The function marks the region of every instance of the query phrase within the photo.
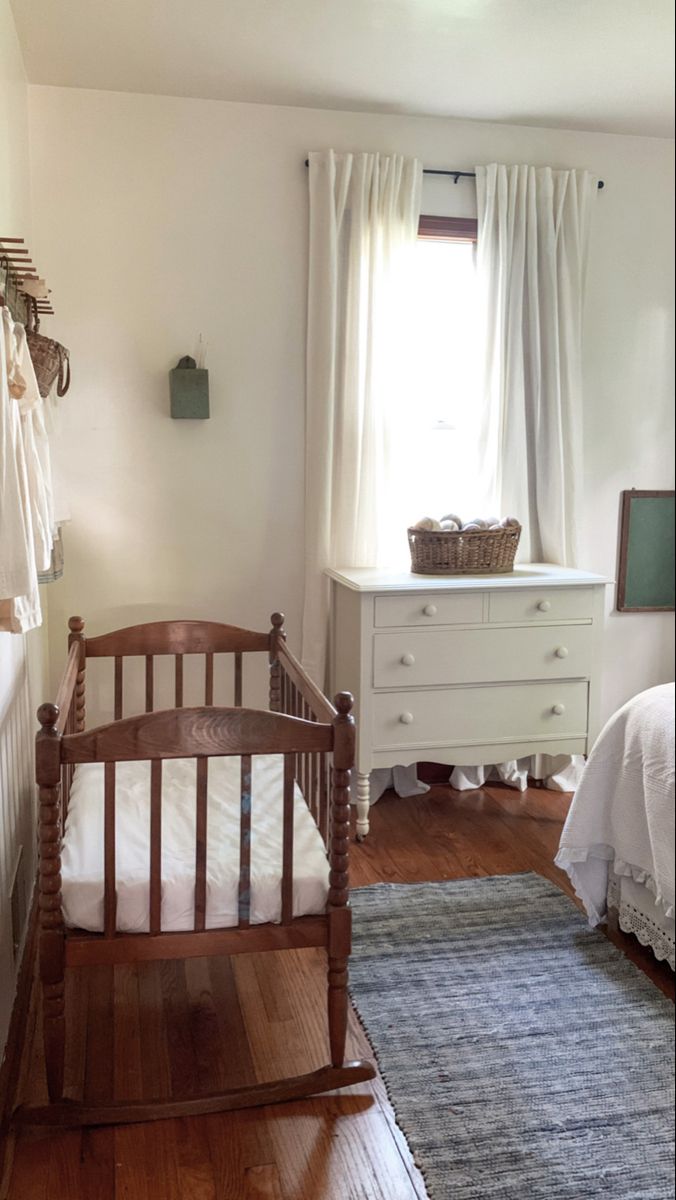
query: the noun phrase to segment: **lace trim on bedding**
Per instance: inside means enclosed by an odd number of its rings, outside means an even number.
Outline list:
[[[584,863],[590,858],[594,858],[609,862],[610,869],[617,875],[631,878],[637,883],[644,885],[652,894],[656,904],[661,907],[666,917],[674,918],[674,904],[660,891],[656,881],[650,873],[645,870],[614,856],[614,852],[612,848],[605,845],[598,845],[590,848],[580,849],[567,847],[559,851],[555,860],[556,865],[564,868],[567,863],[573,864]]]
[[[667,961],[672,970],[676,970],[676,950],[674,937],[670,935],[643,912],[625,901],[620,900],[619,882],[612,880],[609,886],[608,895],[608,906],[617,910],[619,926],[623,931],[634,935],[643,946],[649,946],[659,961]]]

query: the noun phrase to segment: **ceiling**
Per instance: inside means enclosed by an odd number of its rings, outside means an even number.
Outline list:
[[[418,114],[654,136],[673,137],[674,0],[11,0],[30,82],[61,86],[373,112]]]

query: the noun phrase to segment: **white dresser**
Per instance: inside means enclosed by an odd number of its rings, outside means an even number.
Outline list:
[[[332,690],[349,690],[355,695],[357,726],[357,837],[364,838],[369,830],[369,774],[372,769],[426,760],[457,765],[489,764],[536,754],[586,754],[597,733],[597,695],[606,580],[602,576],[547,564],[527,564],[506,575],[441,577],[356,569],[328,570],[332,588],[330,669]]]

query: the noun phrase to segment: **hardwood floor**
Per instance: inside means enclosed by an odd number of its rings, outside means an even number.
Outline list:
[[[385,1200],[423,1200],[426,1191],[396,1124],[380,1080],[345,1093],[258,1110],[85,1132],[21,1132],[10,1145],[1,1197],[11,1200]],[[324,955],[311,950],[254,956],[78,970],[69,972],[67,1090],[88,1097],[188,1094],[312,1069],[326,1059]],[[568,882],[552,864],[568,798],[539,788],[521,794],[501,786],[460,794],[436,785],[425,797],[402,800],[388,793],[372,811],[372,834],[351,852],[353,887],[381,881],[411,882],[534,870],[550,878],[570,894]],[[43,1102],[46,1097],[37,1011],[33,996],[18,1098]],[[612,937],[667,995],[674,996],[674,976],[631,938],[615,931]],[[371,1055],[354,1014],[349,1031],[348,1057]]]

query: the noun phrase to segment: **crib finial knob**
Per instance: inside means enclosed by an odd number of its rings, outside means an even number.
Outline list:
[[[48,702],[41,704],[37,711],[37,718],[44,731],[51,731],[55,729],[59,714],[59,707],[53,703]]]
[[[76,634],[81,634],[84,628],[84,619],[80,616],[74,615],[69,618],[68,625],[70,632]]]

